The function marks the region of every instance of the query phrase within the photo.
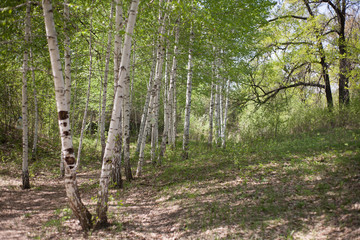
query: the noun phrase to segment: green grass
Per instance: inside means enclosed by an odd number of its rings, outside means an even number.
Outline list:
[[[226,225],[231,226],[236,225],[244,232],[241,236],[252,236],[257,235],[267,239],[282,236],[283,239],[292,239],[295,232],[307,232],[313,223],[304,222],[308,217],[319,218],[324,215],[329,225],[334,224],[334,214],[342,225],[351,228],[359,226],[350,222],[341,222],[341,217],[352,213],[351,206],[360,200],[360,189],[353,186],[360,185],[358,181],[360,169],[360,130],[339,128],[326,131],[322,131],[296,135],[283,136],[276,139],[250,142],[245,144],[228,143],[227,149],[213,148],[209,149],[206,144],[192,143],[189,160],[182,160],[180,152],[168,154],[163,167],[159,169],[149,170],[158,173],[155,181],[159,186],[159,196],[167,196],[167,204],[180,204],[184,211],[184,216],[181,220],[186,231],[204,231]]]

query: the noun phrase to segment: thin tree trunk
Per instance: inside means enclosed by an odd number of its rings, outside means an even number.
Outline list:
[[[168,82],[169,72],[168,62],[169,60],[169,52],[167,48],[166,50],[165,73],[164,90],[164,95],[163,99],[164,105],[164,126],[161,144],[160,147],[159,155],[158,156],[158,160],[157,164],[161,166],[163,156],[164,156],[166,149],[167,141],[169,130],[169,118],[171,110],[169,106],[170,97],[169,94],[169,89],[170,87]]]
[[[330,80],[328,70],[328,65],[326,61],[326,57],[323,45],[321,41],[321,37],[319,31],[320,30],[315,29],[316,38],[318,43],[317,43],[320,56],[320,63],[322,67],[322,74],[324,81],[325,87],[325,91],[327,102],[328,109],[331,111],[333,107],[333,101],[331,89]],[[307,9],[307,10],[312,17],[316,17],[315,16],[309,4],[309,0],[304,0],[304,3]]]
[[[30,189],[30,184],[28,166],[28,106],[27,87],[27,83],[28,61],[28,46],[26,46],[23,56],[24,57],[23,62],[23,70],[22,101],[22,125],[23,134],[22,138],[23,142],[23,151],[22,172],[22,189]],[[27,1],[26,4],[25,30],[25,44],[28,45],[30,41],[30,29],[31,19],[30,12],[31,10],[30,1]]]
[[[92,225],[92,217],[90,213],[82,202],[80,196],[77,185],[76,176],[76,166],[70,125],[68,108],[65,95],[65,89],[63,76],[60,61],[60,57],[53,15],[53,11],[50,0],[43,0],[42,4],[44,11],[44,15],[47,38],[51,62],[52,70],[54,78],[55,92],[58,115],[61,140],[65,163],[65,184],[66,192],[70,207],[75,215],[79,220],[83,230],[89,230]]]
[[[117,86],[116,90],[111,121],[110,126],[108,137],[103,160],[100,179],[100,189],[98,199],[97,207],[97,211],[98,225],[107,224],[108,193],[109,182],[110,174],[112,167],[114,159],[115,145],[117,135],[118,137],[121,116],[120,114],[122,109],[121,109],[123,93],[121,92],[123,88]],[[120,68],[118,84],[123,84],[127,75],[130,60],[131,46],[132,37],[135,25],[136,18],[139,0],[133,0],[131,3],[125,37],[123,51]]]
[[[153,98],[152,110],[152,114],[153,120],[152,119],[151,142],[151,161],[154,165],[156,161],[156,151],[158,143],[158,130],[159,108],[159,102],[161,85],[162,75],[162,71],[164,59],[164,42],[165,24],[165,20],[167,17],[165,13],[163,17],[161,9],[159,12],[159,38],[157,44],[157,62],[155,74],[154,89],[152,96]],[[163,3],[163,0],[159,1],[160,7]]]
[[[92,71],[92,38],[91,34],[92,30],[92,15],[90,18],[90,22],[89,41],[89,70],[88,85],[86,103],[83,118],[81,131],[79,143],[77,158],[77,166],[81,165],[80,164],[81,155],[83,136],[85,131],[87,115],[89,102],[90,96],[91,83]],[[90,132],[91,130],[91,125],[90,127]]]
[[[149,81],[147,89],[147,93],[144,105],[143,112],[141,117],[141,121],[139,131],[137,143],[136,153],[139,153],[140,151],[141,142],[144,135],[145,124],[147,120],[148,114],[149,105],[150,101],[151,94],[153,86],[153,82],[154,74],[156,63],[156,50],[154,47],[153,58],[153,62],[150,74]]]
[[[194,36],[193,31],[191,28],[190,37],[190,45],[188,57],[188,68],[187,83],[186,96],[185,117],[184,124],[183,145],[182,147],[183,153],[182,152],[183,159],[188,159],[189,141],[190,118],[191,103],[192,83],[192,70],[193,66],[192,59],[192,51],[193,53],[192,46]]]
[[[136,176],[137,178],[141,177],[142,173],[142,170],[144,162],[144,154],[146,139],[148,131],[148,130],[150,127],[152,117],[151,114],[151,107],[149,106],[152,106],[154,98],[152,96],[150,99],[148,111],[147,116],[147,118],[145,122],[143,135],[141,139],[140,144],[139,158],[136,172]]]
[[[36,88],[35,75],[33,58],[32,51],[30,47],[30,62],[32,63],[32,67],[31,71],[32,75],[33,91],[34,97],[34,112],[35,116],[34,123],[34,135],[33,139],[32,156],[32,161],[34,161],[38,158],[36,157],[37,149],[38,135],[39,127],[39,117],[37,92]]]
[[[107,47],[106,52],[105,67],[104,76],[103,91],[103,95],[101,113],[100,121],[101,147],[102,145],[101,157],[103,158],[105,146],[105,121],[106,111],[107,91],[108,75],[109,69],[110,55],[112,36],[112,27],[113,23],[112,19],[114,14],[114,5],[112,2],[109,20],[109,29]]]
[[[226,148],[226,134],[227,120],[228,110],[229,96],[229,92],[230,82],[228,79],[226,82],[226,90],[225,95],[226,93],[225,106],[224,115],[223,119],[222,134],[222,147],[225,148]]]
[[[121,171],[122,153],[121,155],[122,149],[122,121],[120,121],[119,123],[118,130],[119,128],[118,134],[115,139],[116,143],[115,142],[114,157],[113,165],[112,167],[111,180],[115,188],[123,188],[123,183],[122,178]],[[122,114],[120,112],[120,119],[122,118]]]
[[[170,126],[169,128],[171,133],[169,139],[171,143],[172,148],[175,149],[176,129],[176,116],[177,112],[176,95],[176,84],[177,64],[178,47],[179,41],[179,20],[177,20],[175,24],[176,24],[175,29],[175,40],[174,51],[173,60],[170,78],[169,97],[170,101],[169,105],[170,109]]]
[[[114,50],[114,95],[116,94],[118,83],[119,75],[120,63],[122,56],[121,49],[122,39],[120,33],[121,28],[122,30],[123,24],[123,19],[122,0],[116,0],[115,26],[116,34],[115,33]],[[116,137],[114,162],[112,168],[113,166],[112,173],[112,181],[116,187],[120,188],[122,187],[121,166],[122,157],[121,153],[122,149],[122,120],[121,120],[118,126],[120,130]],[[121,107],[123,103],[121,98]],[[120,119],[122,119],[122,114],[120,115]]]
[[[213,124],[214,106],[214,85],[212,81],[211,86],[211,93],[210,100],[209,117],[209,134],[208,143],[210,147],[212,147],[213,137]]]

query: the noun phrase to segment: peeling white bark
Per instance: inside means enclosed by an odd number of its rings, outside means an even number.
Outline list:
[[[23,154],[22,169],[22,189],[29,189],[30,187],[29,175],[28,166],[28,107],[27,84],[28,62],[28,48],[25,48],[23,56],[23,75],[22,82],[23,80],[22,91],[22,128],[23,132],[22,137]],[[30,41],[30,27],[31,21],[30,10],[30,1],[27,1],[26,4],[25,28],[25,44],[28,45]]]
[[[103,160],[100,179],[100,190],[98,196],[97,210],[98,224],[103,224],[107,223],[108,194],[108,190],[111,170],[112,168],[112,163],[114,160],[115,145],[116,137],[118,135],[121,107],[122,103],[121,99],[123,98],[124,93],[121,92],[122,87],[117,87],[114,102],[112,115],[108,137],[104,155]],[[133,0],[131,3],[125,37],[123,51],[121,61],[119,76],[119,86],[125,82],[125,78],[128,76],[127,71],[129,67],[132,37],[135,25],[136,18],[139,0]]]
[[[109,29],[107,47],[106,51],[105,64],[104,79],[103,86],[102,107],[101,107],[100,128],[101,139],[101,143],[102,149],[101,156],[102,158],[104,154],[105,144],[105,122],[106,110],[107,94],[108,74],[109,70],[110,54],[112,38],[112,27],[113,23],[112,19],[114,14],[114,5],[112,2],[110,13],[109,22]]]
[[[192,54],[193,51],[192,46],[194,36],[192,28],[191,27],[190,36],[190,45],[188,57],[188,66],[187,83],[186,96],[185,115],[184,124],[183,143],[182,147],[183,153],[183,158],[186,159],[189,157],[188,154],[189,146],[189,139],[190,119],[191,104],[192,84],[192,73],[193,69]]]
[[[42,4],[44,12],[44,16],[47,39],[55,88],[55,95],[59,121],[58,121],[60,132],[63,153],[65,161],[65,187],[70,207],[75,215],[80,221],[81,226],[85,230],[91,229],[92,223],[91,215],[82,202],[80,196],[77,186],[76,176],[75,159],[71,133],[68,109],[65,93],[65,87],[61,64],[56,31],[54,22],[53,11],[50,0],[43,0]]]

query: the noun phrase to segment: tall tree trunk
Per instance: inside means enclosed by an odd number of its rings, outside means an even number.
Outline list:
[[[101,111],[100,124],[101,144],[102,148],[101,155],[102,159],[103,157],[105,146],[105,124],[106,108],[107,94],[108,74],[109,70],[110,54],[112,38],[112,27],[113,23],[112,19],[114,14],[114,4],[112,3],[110,12],[109,23],[109,29],[107,47],[106,51],[105,68],[104,74],[103,91],[102,106]]]
[[[89,230],[92,225],[92,217],[90,213],[82,202],[80,196],[77,185],[76,176],[76,166],[72,138],[70,125],[68,108],[65,93],[64,78],[63,80],[62,68],[60,62],[60,57],[53,15],[53,11],[50,0],[43,0],[42,3],[44,14],[46,32],[51,63],[54,80],[56,101],[57,107],[61,140],[65,163],[65,184],[66,192],[70,207],[75,215],[79,220],[83,230]]]
[[[98,198],[97,209],[98,225],[107,224],[108,193],[109,181],[110,174],[112,167],[112,162],[114,161],[114,157],[116,137],[118,136],[119,129],[121,116],[120,114],[122,109],[121,108],[122,103],[121,100],[124,94],[121,92],[123,88],[117,86],[116,90],[111,121],[110,126],[108,137],[103,160],[101,172],[100,183],[100,189]],[[131,3],[125,37],[124,44],[121,61],[119,76],[119,85],[123,84],[127,75],[130,60],[131,46],[132,37],[135,25],[136,18],[139,0],[133,0]]]
[[[122,40],[120,32],[123,26],[123,19],[122,0],[116,0],[115,26],[116,34],[115,33],[114,50],[114,95],[116,94],[118,83],[119,75],[120,63],[122,56],[121,50]],[[114,162],[112,172],[112,182],[119,188],[123,187],[122,186],[121,168],[122,154],[121,156],[122,148],[122,120],[121,120],[118,126],[120,130],[116,137]],[[121,98],[121,107],[123,103]],[[105,142],[103,144],[105,151]],[[120,119],[122,119],[122,115],[121,114]]]
[[[176,131],[176,116],[177,112],[176,93],[176,85],[177,63],[178,47],[179,41],[179,19],[177,19],[175,25],[175,39],[174,52],[172,66],[170,78],[169,95],[170,102],[169,103],[170,111],[169,130],[171,134],[170,135],[169,139],[171,143],[172,148],[175,149]]]
[[[325,91],[327,102],[328,109],[331,111],[333,107],[333,101],[331,89],[330,80],[328,70],[328,65],[326,61],[326,57],[323,45],[321,41],[320,31],[316,29],[315,31],[320,58],[320,63],[322,67],[322,74],[324,81],[325,87]],[[309,0],[303,0],[309,14],[313,17],[315,17],[315,16],[309,4]]]
[[[141,142],[144,135],[145,124],[147,120],[150,100],[153,84],[154,75],[156,63],[156,48],[154,48],[153,57],[153,62],[150,74],[149,81],[147,89],[147,93],[144,105],[143,112],[141,117],[141,121],[139,131],[137,143],[136,153],[139,153],[140,151]]]
[[[81,157],[82,144],[84,132],[85,132],[86,122],[88,110],[89,101],[90,97],[91,82],[92,72],[92,15],[90,18],[89,43],[89,67],[88,86],[87,92],[86,103],[83,118],[81,132],[80,136],[79,143],[77,158],[77,166],[79,166]],[[90,125],[90,128],[91,130],[91,126]],[[91,124],[91,120],[90,123]]]
[[[159,12],[159,38],[157,44],[157,63],[155,73],[155,77],[153,89],[154,90],[152,95],[153,99],[152,110],[152,114],[153,120],[152,118],[151,133],[151,160],[154,165],[156,161],[156,151],[158,143],[158,130],[159,108],[159,102],[161,85],[162,75],[162,71],[164,59],[164,44],[165,22],[167,17],[165,13],[164,16],[161,10]],[[163,0],[159,1],[160,7],[163,3]]]
[[[113,184],[116,188],[121,188],[123,187],[123,183],[122,178],[121,171],[122,153],[121,155],[122,149],[122,121],[119,121],[118,132],[118,134],[115,139],[116,143],[115,142],[114,157],[111,176],[111,180]],[[120,119],[122,119],[122,115],[120,111]]]
[[[68,26],[70,12],[69,14],[69,8],[67,0],[64,0],[64,20],[65,18],[64,25],[64,33],[65,37],[64,42],[64,46],[65,52],[64,50],[65,66],[65,95],[68,107],[69,116],[70,116],[71,96],[71,59],[70,44],[70,40],[68,32],[69,30],[67,26]],[[64,157],[61,153],[60,172],[61,176],[64,177],[65,173]]]
[[[22,140],[23,150],[22,173],[22,189],[30,189],[30,184],[28,166],[28,106],[27,87],[27,83],[28,61],[28,54],[30,35],[30,26],[31,22],[30,10],[31,12],[30,5],[30,1],[27,1],[26,4],[25,28],[25,48],[23,56],[23,76],[22,81],[23,79],[22,92],[22,120],[23,124],[22,128],[23,132]]]
[[[346,30],[346,0],[337,1],[338,6],[337,7],[337,15],[339,24],[339,28],[338,32],[339,36],[338,45],[340,58],[339,61],[339,102],[341,106],[349,105],[350,101],[349,88],[349,79],[348,75],[349,71],[348,53],[346,43],[345,28]]]
[[[190,45],[188,57],[188,67],[187,84],[186,95],[185,116],[184,125],[183,144],[182,149],[183,151],[182,156],[183,154],[183,159],[188,159],[189,141],[190,118],[191,103],[192,83],[192,70],[193,66],[192,59],[192,51],[193,53],[192,46],[194,36],[193,31],[191,28],[190,35]]]
[[[225,97],[225,105],[223,121],[222,128],[222,147],[225,148],[226,148],[226,131],[228,115],[228,111],[229,95],[229,88],[230,83],[229,78],[226,82]]]
[[[158,160],[157,164],[161,166],[163,156],[164,156],[166,149],[167,141],[169,130],[169,119],[171,110],[169,106],[170,97],[169,92],[169,82],[168,84],[169,70],[168,64],[169,60],[169,52],[167,48],[166,51],[165,71],[164,88],[164,95],[163,99],[164,105],[164,126],[161,144],[160,147],[159,155],[158,156]]]
[[[214,85],[215,84],[211,83],[211,93],[210,100],[209,117],[209,133],[208,144],[211,148],[212,145],[213,139],[213,122],[214,104]]]
[[[30,50],[30,62],[32,62],[32,70],[31,68],[32,76],[33,87],[34,101],[34,112],[35,116],[34,129],[34,134],[32,152],[32,161],[35,161],[37,157],[36,155],[37,153],[38,132],[39,130],[39,117],[37,92],[36,88],[35,75],[34,66],[33,57],[31,49]]]

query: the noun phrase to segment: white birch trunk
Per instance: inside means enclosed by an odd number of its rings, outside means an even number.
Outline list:
[[[177,63],[178,47],[179,41],[179,20],[176,21],[175,32],[175,42],[173,60],[170,79],[169,95],[170,103],[169,101],[170,113],[170,128],[169,126],[170,131],[170,135],[169,139],[171,143],[172,148],[175,149],[176,131],[176,116],[177,112],[176,95],[176,85]]]
[[[168,105],[169,99],[169,85],[168,81],[169,73],[168,60],[169,62],[169,53],[168,49],[166,49],[166,53],[165,70],[164,89],[164,95],[163,99],[164,107],[164,126],[161,144],[160,147],[157,164],[161,166],[162,160],[162,159],[166,150],[167,140],[168,136],[170,109]]]
[[[23,60],[23,75],[22,82],[23,80],[22,91],[22,127],[23,133],[22,140],[23,150],[22,173],[22,189],[29,189],[30,187],[29,175],[28,166],[28,106],[27,87],[27,83],[28,61],[28,46],[24,49]],[[30,3],[28,0],[26,3],[25,30],[25,44],[28,45],[30,41],[30,27],[31,21],[30,10]]]
[[[138,153],[140,152],[140,148],[143,136],[147,134],[145,132],[144,134],[145,125],[147,120],[148,114],[149,105],[150,101],[151,94],[153,86],[153,82],[155,69],[156,63],[156,50],[154,47],[153,58],[153,62],[150,74],[149,81],[147,89],[147,93],[144,105],[143,112],[141,117],[141,121],[139,131],[137,143],[136,153]]]
[[[115,27],[116,33],[115,35],[114,48],[114,96],[118,85],[119,73],[120,63],[122,54],[121,53],[122,37],[121,39],[120,31],[123,26],[123,19],[122,0],[116,0]],[[120,188],[122,187],[121,168],[121,164],[122,158],[121,154],[122,148],[122,132],[123,131],[118,131],[118,135],[116,137],[115,149],[115,153],[112,172],[112,181],[116,186]],[[120,130],[122,130],[122,121],[120,121],[118,126]],[[121,107],[123,103],[121,98]],[[122,114],[119,118],[122,119]],[[115,95],[114,98],[115,100]]]
[[[122,29],[123,25],[123,19],[122,0],[115,0],[116,7],[115,20],[115,29],[116,35],[115,33],[114,48],[114,94],[115,96],[117,86],[118,86],[119,73],[120,63],[122,56],[121,50],[122,42],[122,38],[120,34],[120,30]]]
[[[136,176],[137,178],[141,177],[142,174],[142,170],[144,162],[144,154],[146,139],[148,131],[150,128],[152,118],[151,113],[151,107],[149,107],[153,105],[153,101],[154,99],[152,96],[150,99],[148,111],[147,116],[147,118],[145,122],[143,135],[141,139],[140,145],[139,158],[136,172]],[[153,90],[152,91],[153,93]]]
[[[64,46],[65,52],[64,50],[65,66],[65,95],[68,107],[69,117],[70,115],[71,93],[71,60],[70,43],[70,39],[68,35],[68,30],[67,26],[69,19],[69,7],[67,1],[68,0],[64,0],[64,19],[65,17],[64,26],[64,33],[65,37],[64,42]],[[62,177],[64,177],[65,172],[64,159],[63,154],[61,154],[60,171]]]
[[[192,51],[193,53],[192,46],[194,36],[193,31],[191,28],[190,35],[190,45],[188,57],[188,72],[187,79],[186,100],[185,113],[184,124],[183,143],[182,148],[183,152],[182,154],[184,159],[188,159],[189,141],[190,118],[191,104],[192,83],[192,70],[193,66],[192,59]]]
[[[210,100],[209,117],[209,134],[208,143],[210,147],[212,146],[213,138],[213,123],[214,105],[214,85],[212,81],[211,86],[211,93]]]
[[[114,5],[112,2],[110,13],[109,22],[109,29],[107,47],[106,51],[105,68],[104,74],[103,91],[102,106],[101,111],[100,124],[101,144],[102,147],[101,156],[103,158],[105,147],[105,120],[106,112],[107,92],[108,76],[109,68],[110,56],[112,37],[112,28],[113,22],[112,20],[114,12]]]
[[[81,155],[82,147],[83,136],[85,131],[87,115],[89,102],[90,96],[91,83],[92,71],[92,26],[92,15],[90,18],[89,43],[89,67],[88,86],[87,90],[86,103],[83,118],[81,131],[79,143],[77,158],[77,166],[81,165],[80,164]]]
[[[159,37],[157,45],[157,62],[155,74],[154,86],[154,90],[152,95],[153,99],[152,110],[152,114],[153,120],[152,118],[151,145],[151,162],[154,164],[156,161],[156,151],[158,143],[158,130],[159,108],[159,102],[161,85],[162,75],[162,71],[164,59],[164,44],[165,22],[166,17],[167,19],[166,13],[164,17],[161,10],[159,12]],[[159,1],[160,6],[163,4],[163,0]]]
[[[228,79],[226,82],[226,93],[225,91],[226,96],[225,103],[225,107],[223,120],[222,135],[223,133],[222,143],[222,147],[225,148],[226,148],[226,135],[227,119],[228,111],[229,93],[229,88],[230,82]]]
[[[121,155],[122,149],[122,121],[119,121],[118,132],[118,134],[115,139],[116,143],[115,142],[114,156],[114,160],[112,164],[111,180],[114,186],[118,188],[122,188],[123,187],[123,183],[122,178],[121,171],[122,153]],[[120,119],[122,119],[122,114],[120,111]],[[122,105],[122,100],[121,103]]]
[[[56,101],[59,122],[58,120],[62,146],[65,162],[65,187],[70,207],[75,215],[80,221],[81,226],[85,230],[91,229],[92,224],[92,217],[90,213],[84,205],[81,200],[77,185],[76,174],[75,159],[70,125],[68,108],[65,93],[65,87],[60,60],[60,57],[57,39],[53,15],[53,11],[50,0],[43,0],[42,3],[44,14],[46,32],[51,63],[54,80]]]
[[[37,157],[36,158],[37,150],[38,135],[39,127],[39,117],[37,92],[36,88],[35,75],[34,68],[33,57],[31,49],[30,50],[30,62],[32,62],[32,71],[31,69],[32,75],[33,88],[34,100],[34,112],[35,116],[34,123],[34,134],[32,152],[32,160],[35,161]]]
[[[215,144],[217,145],[221,144],[221,114],[220,100],[221,90],[219,76],[218,63],[215,59],[215,76],[216,80],[215,93]]]
[[[107,223],[108,193],[109,182],[110,174],[112,167],[112,162],[114,161],[115,151],[115,146],[116,138],[118,134],[120,124],[121,112],[121,104],[122,106],[121,98],[123,97],[123,93],[121,93],[121,87],[117,87],[116,90],[111,121],[110,126],[108,137],[103,160],[100,179],[100,189],[98,198],[97,209],[98,224],[102,225]],[[136,18],[139,0],[133,0],[131,3],[126,31],[119,75],[119,82],[120,84],[124,82],[127,76],[127,72],[129,65],[130,60],[131,44]]]
[[[221,145],[222,144],[224,136],[223,135],[223,114],[224,116],[223,107],[223,85],[219,78],[219,81],[219,113],[219,140],[221,141]],[[220,145],[220,142],[219,143]]]

